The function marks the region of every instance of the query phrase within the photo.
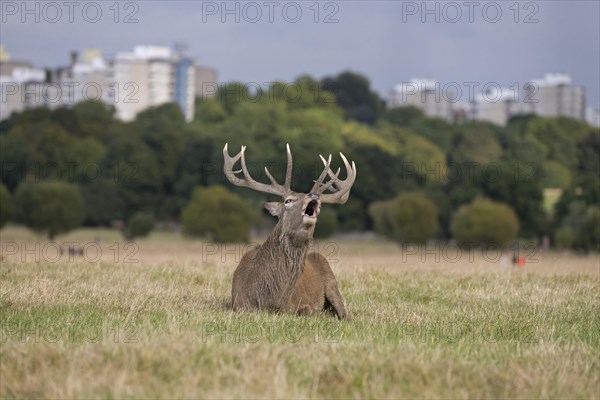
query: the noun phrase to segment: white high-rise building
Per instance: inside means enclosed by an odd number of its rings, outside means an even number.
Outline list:
[[[46,72],[42,69],[27,67],[17,67],[10,70],[10,74],[0,75],[0,94],[1,98],[0,111],[0,120],[7,119],[13,112],[20,112],[26,109],[44,106],[48,103],[47,97],[48,93],[48,88],[45,84]]]
[[[132,52],[123,52],[117,53],[114,66],[115,70],[115,83],[118,87],[120,97],[116,103],[117,117],[127,122],[135,119],[138,113],[151,106],[155,106],[169,102],[172,97],[173,88],[172,75],[170,65],[171,53],[169,48],[154,46],[136,46]]]
[[[78,56],[76,52],[72,52],[72,62],[70,67],[60,69],[57,75],[57,79],[60,86],[61,95],[60,96],[62,105],[70,106],[79,102],[89,100],[94,100],[114,105],[115,102],[114,71],[111,64],[106,61],[98,49],[85,49],[82,62],[77,59]]]
[[[497,86],[492,86],[484,93],[477,93],[472,104],[472,109],[471,118],[475,120],[490,122],[501,126],[505,126],[511,116],[522,113],[521,108],[513,91],[508,88],[504,88]]]
[[[452,108],[452,99],[448,98],[445,93],[441,90],[439,82],[429,79],[414,78],[407,82],[404,82],[395,86],[390,95],[388,105],[391,108],[407,106],[414,106],[422,110],[424,114],[430,117],[438,117],[450,121],[453,119]]]
[[[48,77],[45,70],[33,68],[27,62],[10,62],[10,55],[1,48],[0,80],[2,92],[2,103],[0,113],[0,119],[4,119],[14,112],[28,108],[41,106],[52,108],[63,106],[71,106],[81,101],[96,100],[115,107],[117,118],[126,121],[134,120],[138,114],[148,108],[171,102],[177,103],[183,112],[186,121],[191,121],[194,115],[195,99],[195,78],[196,72],[193,60],[182,56],[168,47],[156,46],[135,46],[132,52],[118,52],[113,62],[106,61],[98,49],[86,49],[81,60],[77,52],[72,52],[70,65],[56,70]]]
[[[571,76],[564,74],[545,74],[544,78],[532,80],[525,88],[525,95],[523,99],[524,106],[527,111],[544,117],[552,117],[565,116],[575,118],[584,121],[586,110],[586,95],[584,87],[571,85]]]
[[[586,119],[587,123],[595,127],[600,127],[600,109],[599,107],[593,108],[595,107],[587,107],[586,112]]]
[[[189,59],[180,57],[168,47],[154,46],[136,46],[132,52],[117,53],[114,65],[114,76],[115,84],[118,88],[119,97],[115,102],[118,117],[126,122],[135,119],[138,113],[149,107],[156,106],[170,102],[178,102],[187,121],[192,120],[194,113],[194,74],[193,63]]]

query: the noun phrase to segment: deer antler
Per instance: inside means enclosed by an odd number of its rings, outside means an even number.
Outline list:
[[[260,183],[254,180],[250,175],[246,166],[245,157],[245,152],[246,146],[242,146],[240,152],[234,157],[229,156],[228,151],[228,144],[226,143],[223,150],[224,160],[224,172],[229,181],[236,186],[247,187],[258,191],[283,197],[287,196],[291,191],[290,187],[291,183],[292,169],[293,162],[289,144],[287,146],[287,167],[284,185],[279,185],[265,166],[265,171],[267,176],[271,182],[271,185]],[[233,167],[241,157],[241,170],[234,171]],[[235,175],[243,172],[243,179]]]
[[[349,196],[350,190],[356,178],[356,167],[353,161],[351,166],[344,155],[340,153],[346,169],[347,175],[346,179],[342,181],[338,178],[340,171],[339,167],[335,174],[333,172],[330,168],[331,160],[331,154],[327,161],[321,156],[320,157],[325,167],[322,173],[316,181],[311,191],[320,195],[321,201],[323,203],[338,204],[344,204],[347,200]],[[323,184],[326,174],[331,178],[327,183]],[[327,190],[335,192],[330,194],[323,194]]]

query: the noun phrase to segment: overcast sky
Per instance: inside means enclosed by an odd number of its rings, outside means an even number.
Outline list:
[[[57,3],[27,2],[28,14],[20,1],[2,1],[1,42],[14,59],[28,60],[41,67],[67,65],[70,51],[98,47],[107,55],[130,50],[137,44],[171,45],[176,42],[186,44],[188,54],[217,69],[220,81],[269,82],[275,80],[289,81],[306,72],[319,78],[349,69],[365,74],[378,92],[385,96],[394,85],[415,77],[437,79],[443,84],[455,82],[466,90],[461,99],[467,100],[467,82],[476,82],[483,86],[494,81],[506,87],[516,83],[522,87],[531,79],[542,77],[547,72],[570,73],[574,84],[586,86],[589,105],[600,105],[600,1],[549,1],[527,2],[452,2],[346,1],[329,2],[301,1],[295,3],[274,1],[240,2],[223,2],[180,1],[117,2],[112,1]]]

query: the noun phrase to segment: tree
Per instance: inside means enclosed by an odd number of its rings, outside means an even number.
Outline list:
[[[479,166],[498,161],[502,152],[502,148],[496,138],[495,128],[491,124],[478,122],[470,122],[460,127],[460,129],[454,140],[454,145],[450,153],[450,157],[453,162],[461,164],[466,163],[472,163]]]
[[[414,106],[403,106],[401,107],[396,107],[386,110],[384,114],[384,119],[390,123],[397,126],[402,127],[410,127],[412,122],[425,118],[425,116],[422,110]]]
[[[323,208],[319,214],[318,218],[318,222],[315,229],[314,234],[314,238],[327,238],[333,235],[337,230],[337,214],[334,210],[327,208]]]
[[[138,115],[132,126],[140,132],[143,141],[149,148],[157,164],[160,177],[158,183],[160,195],[152,209],[157,213],[158,217],[174,217],[179,210],[174,207],[174,202],[170,201],[173,197],[177,170],[180,156],[183,150],[184,131],[185,123],[183,115],[178,105],[174,103],[168,103],[146,110]]]
[[[596,205],[587,206],[582,200],[575,200],[569,204],[568,213],[561,221],[561,228],[555,231],[555,239],[560,245],[565,246],[569,244],[575,249],[586,252],[591,251],[600,251],[600,208]],[[564,232],[571,232],[570,243],[563,240]]]
[[[184,234],[196,237],[207,237],[217,242],[249,242],[249,233],[255,218],[254,214],[244,200],[221,186],[212,186],[207,188],[197,188],[193,193],[192,198],[186,207],[182,210],[181,219]]]
[[[27,226],[37,232],[46,232],[51,241],[57,235],[67,232],[79,226],[84,221],[84,201],[79,189],[76,185],[63,182],[24,182],[19,185],[15,194],[15,199],[19,219]]]
[[[600,176],[598,172],[600,171],[600,128],[589,128],[588,133],[579,144],[578,149],[578,166],[577,171],[573,177],[575,187],[580,188],[583,200],[588,204],[596,204],[600,203]]]
[[[107,137],[106,135],[108,128],[116,122],[114,117],[115,113],[115,107],[98,101],[84,101],[78,103],[73,106],[72,111],[75,115],[77,119],[79,127],[79,132],[71,132],[74,134],[78,134],[84,137],[90,137],[103,141]]]
[[[269,102],[278,101],[285,102],[290,110],[297,109],[315,108],[326,109],[337,109],[336,100],[334,95],[323,88],[317,80],[307,75],[301,75],[295,79],[294,83],[280,82],[271,83],[267,90],[260,96],[260,100]]]
[[[365,210],[366,208],[364,204],[360,199],[353,195],[352,194],[346,204],[338,210],[339,231],[359,231],[367,229],[367,214]]]
[[[507,205],[482,198],[477,198],[470,204],[461,206],[454,216],[451,225],[451,231],[460,246],[471,247],[490,245],[496,245],[502,247],[507,247],[511,242],[515,240],[519,227],[519,223],[516,215],[512,208]]]
[[[456,129],[445,120],[441,118],[433,117],[424,117],[422,118],[416,118],[411,121],[409,128],[417,134],[431,141],[445,151],[449,151],[452,145],[452,142],[456,134]]]
[[[131,216],[127,223],[127,226],[125,231],[125,235],[127,239],[131,240],[137,237],[146,237],[151,232],[154,227],[155,222],[154,217],[151,213],[143,212],[137,212]]]
[[[334,77],[327,77],[322,80],[321,85],[325,90],[334,94],[338,105],[345,110],[345,115],[347,119],[353,119],[364,123],[371,124],[375,123],[384,110],[383,103],[377,94],[371,90],[369,80],[363,75],[349,71],[345,71]]]
[[[4,185],[0,183],[0,227],[1,229],[12,216],[13,214],[13,208],[12,199],[9,191]]]
[[[557,188],[566,189],[571,186],[571,175],[570,171],[566,167],[559,163],[555,161],[547,161],[542,165],[541,178],[541,184],[543,188]]]
[[[369,209],[369,213],[373,219],[375,231],[401,243],[413,243],[424,244],[438,232],[439,228],[437,217],[437,210],[434,203],[421,193],[417,192],[401,193],[396,198],[386,201],[373,203]]]
[[[119,195],[118,187],[118,183],[111,179],[103,178],[81,185],[81,190],[85,200],[86,218],[84,224],[96,226],[110,226],[111,222],[115,220],[121,220],[125,218],[124,206],[122,196]]]

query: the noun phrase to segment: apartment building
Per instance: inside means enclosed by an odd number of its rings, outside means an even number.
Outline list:
[[[525,88],[524,104],[526,111],[545,117],[552,117],[565,116],[575,118],[584,121],[586,120],[586,93],[584,87],[572,85],[570,76],[566,74],[545,74],[544,78],[536,79],[532,80]]]
[[[22,61],[13,62],[9,59],[0,64],[2,69],[0,75],[0,96],[1,100],[0,113],[0,120],[8,118],[12,113],[35,107],[46,106],[48,102],[47,95],[49,91],[45,83],[46,79],[46,71],[42,69],[32,67],[30,63]],[[4,54],[5,59],[8,57]]]
[[[486,86],[485,92],[475,93],[475,97],[467,103],[455,102],[452,93],[447,89],[451,84],[442,87],[438,81],[430,79],[412,79],[396,86],[391,92],[388,103],[388,107],[414,106],[422,110],[427,116],[443,118],[449,121],[462,121],[470,119],[490,122],[501,126],[505,125],[512,116],[522,114],[534,114],[546,117],[567,116],[594,124],[597,119],[594,110],[586,108],[586,93],[584,87],[571,84],[571,76],[564,74],[554,74],[550,73],[539,79],[534,79],[523,86],[524,90],[520,93],[516,93],[514,88],[501,87],[496,84]]]
[[[125,52],[117,53],[114,64],[114,79],[120,96],[115,103],[118,118],[127,121],[134,120],[138,113],[148,108],[174,101],[178,103],[187,121],[192,121],[194,114],[195,88],[194,81],[194,67],[192,61],[175,53],[169,47],[155,46],[136,46],[132,52]]]
[[[201,97],[206,98],[210,98],[215,96],[218,89],[217,77],[217,73],[215,69],[202,66],[197,61],[195,68],[195,95]]]
[[[117,118],[126,121],[133,121],[138,114],[148,108],[175,101],[180,107],[187,122],[194,118],[196,87],[195,79],[199,71],[194,61],[164,46],[135,46],[131,52],[118,52],[112,61],[106,61],[99,49],[86,49],[80,58],[79,52],[71,52],[69,66],[49,71],[33,68],[30,63],[11,61],[9,54],[0,47],[0,80],[2,84],[2,109],[0,113],[0,119],[4,119],[14,112],[31,107],[42,106],[53,108],[72,105],[84,100],[98,100],[115,107]],[[203,79],[216,81],[216,71],[204,68],[199,76]]]
[[[395,86],[390,95],[388,102],[390,108],[406,106],[414,106],[422,110],[424,114],[430,117],[438,117],[449,121],[453,121],[452,103],[452,99],[441,90],[439,82],[429,79],[415,78]]]

